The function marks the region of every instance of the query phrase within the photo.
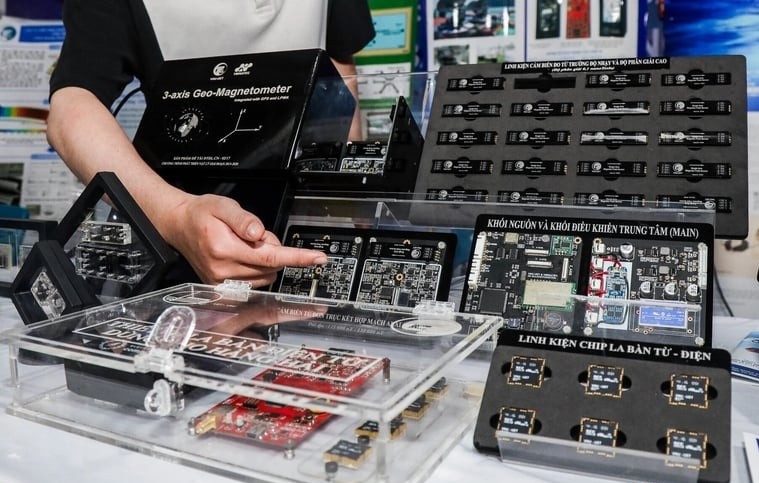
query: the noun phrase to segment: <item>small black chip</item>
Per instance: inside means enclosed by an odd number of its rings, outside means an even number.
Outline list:
[[[589,365],[587,373],[587,384],[585,390],[585,394],[589,395],[604,396],[617,398],[621,398],[623,389],[623,384],[624,368],[620,367],[596,365]]]
[[[504,313],[507,295],[506,290],[500,289],[483,289],[480,298],[480,312],[486,314],[491,314],[500,315]]]
[[[619,423],[615,421],[583,417],[581,421],[579,438],[579,442],[598,446],[615,447],[617,442],[617,436],[619,427]]]
[[[366,460],[371,449],[369,446],[345,440],[339,440],[334,446],[324,453],[323,460],[326,462],[334,462],[341,466],[356,469],[360,467]]]
[[[407,408],[403,410],[402,416],[410,419],[417,420],[421,419],[426,413],[429,408],[429,404],[426,400],[426,396],[423,394],[413,402]]]
[[[507,383],[513,385],[519,385],[540,388],[544,377],[545,359],[537,357],[513,356],[511,360],[511,366],[507,380]]]
[[[437,381],[424,393],[427,398],[435,400],[440,399],[447,393],[448,389],[447,381],[445,376]]]
[[[677,375],[673,374],[670,379],[670,385],[669,404],[677,406],[686,406],[704,409],[708,409],[708,390],[710,378],[706,376],[699,376],[683,374]]]
[[[497,426],[496,430],[503,430],[511,433],[526,434],[533,434],[536,412],[535,410],[510,407],[500,408]]]
[[[667,432],[667,437],[666,454],[672,456],[696,460],[699,462],[698,468],[702,469],[706,468],[707,464],[706,449],[707,451],[707,434],[703,433],[669,429]],[[668,461],[667,464],[671,466],[679,466],[679,464]]]
[[[379,431],[379,426],[377,422],[369,420],[365,422],[355,430],[355,434],[357,437],[362,436],[366,436],[372,439],[376,439]],[[399,415],[390,422],[390,438],[395,439],[400,436],[405,432],[406,424]]]

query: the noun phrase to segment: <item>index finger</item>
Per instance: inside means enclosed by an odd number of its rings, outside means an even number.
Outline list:
[[[326,255],[319,251],[282,246],[263,242],[258,242],[251,244],[251,249],[242,262],[253,266],[258,266],[272,268],[282,268],[285,266],[292,266],[303,267],[315,265],[326,264],[328,260]]]

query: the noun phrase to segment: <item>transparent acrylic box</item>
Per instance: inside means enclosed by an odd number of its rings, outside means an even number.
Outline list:
[[[606,478],[622,481],[665,481],[675,483],[694,483],[698,480],[699,472],[698,466],[693,466],[693,460],[684,458],[622,448],[612,448],[600,447],[590,444],[532,435],[518,434],[502,430],[496,432],[501,459],[505,460],[543,467],[547,466],[575,473],[601,475]]]
[[[282,481],[412,481],[424,479],[473,421],[479,403],[477,395],[482,386],[467,371],[455,370],[461,361],[495,334],[502,320],[497,317],[457,314],[446,304],[433,303],[410,309],[353,304],[251,291],[234,285],[209,286],[186,284],[4,333],[4,341],[9,344],[14,397],[8,413],[152,455],[236,477]],[[328,420],[314,430],[304,430],[303,421],[290,417],[268,420],[236,412],[228,417],[208,410],[232,395],[267,402],[279,412],[282,405],[304,408],[307,418]],[[356,461],[343,458],[337,471],[325,463],[325,454],[342,439],[356,445],[356,428],[368,421],[378,422],[368,450]],[[187,339],[171,347],[155,341],[176,339],[187,326],[155,326],[165,308],[190,307],[196,319]],[[42,368],[19,364],[19,350],[37,352],[65,359],[67,365]],[[391,421],[424,394],[428,395],[422,412],[403,416],[404,430],[391,429]],[[447,386],[441,397],[430,397],[431,387],[445,376]],[[306,431],[306,437],[282,441],[278,431],[296,435],[296,429]],[[201,434],[211,426],[218,434]]]

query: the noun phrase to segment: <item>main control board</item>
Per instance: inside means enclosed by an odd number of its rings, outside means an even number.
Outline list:
[[[579,280],[580,262],[579,252],[582,241],[579,237],[533,233],[482,231],[475,237],[473,255],[467,281],[467,291],[462,311],[499,315],[503,315],[507,327],[535,330],[560,330],[571,317],[573,302],[566,297],[575,294]],[[533,322],[533,306],[546,303],[547,298],[559,298],[559,302],[551,302],[558,312],[568,312],[565,316],[558,315],[547,319]]]
[[[483,215],[478,218],[461,308],[462,312],[503,315],[506,328],[532,331],[639,340],[653,340],[700,346],[708,344],[710,336],[706,321],[711,318],[711,227],[702,224],[683,226],[666,222],[648,223],[639,221],[537,218],[514,216]],[[630,233],[627,237],[606,236],[607,233]]]
[[[450,284],[454,253],[457,239],[454,234],[301,226],[293,225],[284,240],[287,246],[323,251],[328,257],[328,263],[322,266],[301,268],[286,267],[276,285],[278,293],[302,295],[340,300],[352,300],[366,303],[412,307],[424,300],[446,300]]]

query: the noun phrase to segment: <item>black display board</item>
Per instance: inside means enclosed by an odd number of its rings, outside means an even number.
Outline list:
[[[746,64],[743,56],[626,59],[445,66],[440,69],[429,123],[428,132],[415,191],[426,194],[429,199],[602,206],[650,206],[716,209],[716,237],[743,238],[747,233],[747,153]]]
[[[704,223],[679,223],[654,220],[584,217],[562,217],[482,214],[477,218],[460,311],[503,316],[506,328],[557,334],[583,335],[587,337],[710,347],[712,338],[712,273],[714,250],[712,226]],[[586,300],[578,299],[573,295],[593,297]]]
[[[646,467],[627,467],[620,461],[614,465],[597,463],[615,457],[614,448],[638,450],[663,455],[689,454],[701,482],[727,482],[730,474],[730,417],[731,385],[729,352],[717,349],[706,350],[656,344],[591,341],[569,336],[540,335],[509,331],[502,333],[493,357],[474,434],[474,446],[482,452],[499,452],[495,428],[513,433],[529,431],[532,435],[579,442],[583,422],[597,424],[599,419],[617,430],[616,434],[608,438],[598,432],[585,431],[584,437],[593,447],[578,445],[572,459],[554,459],[545,454],[536,454],[534,463],[551,466],[557,465],[588,472],[598,472],[603,468],[613,467],[613,472],[606,473],[617,478],[661,480],[659,465],[668,465],[667,461],[653,461]],[[689,436],[695,439],[683,448],[676,439]],[[520,452],[529,459],[529,447]],[[671,441],[668,454],[668,433]]]

